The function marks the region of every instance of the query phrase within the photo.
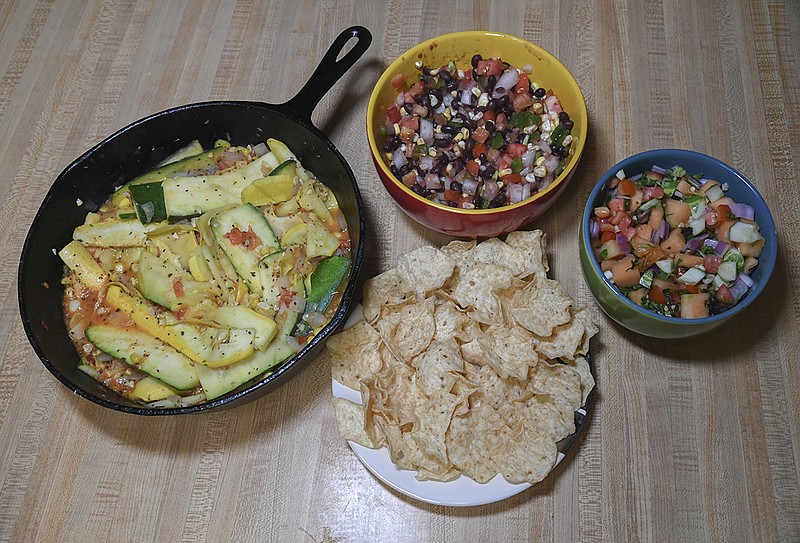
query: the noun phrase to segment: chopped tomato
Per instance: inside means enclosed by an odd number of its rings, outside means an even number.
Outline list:
[[[734,298],[729,288],[723,283],[717,290],[715,295],[718,300],[724,303],[729,304],[734,303]]]
[[[395,89],[399,89],[404,86],[406,82],[406,78],[404,74],[398,73],[393,76],[391,80],[391,84]]]
[[[495,123],[497,130],[504,131],[508,126],[508,121],[507,117],[505,113],[501,113],[496,116]]]
[[[473,178],[478,176],[479,171],[479,167],[478,163],[474,160],[467,160],[465,167],[468,173],[473,176]]]
[[[609,230],[602,231],[600,238],[600,243],[604,243],[608,241],[616,239],[616,232],[613,229]]]
[[[509,154],[514,157],[519,157],[523,155],[527,150],[527,146],[523,144],[519,143],[509,143],[506,149]]]
[[[660,186],[654,186],[650,187],[646,186],[642,188],[643,197],[643,201],[648,201],[654,198],[660,199],[664,197],[664,189]]]
[[[682,286],[682,290],[689,293],[696,294],[700,292],[699,288],[697,285],[687,284],[683,284]]]
[[[512,90],[513,90],[514,94],[520,94],[528,92],[530,85],[528,74],[524,72],[521,72],[518,81]]]
[[[521,183],[522,181],[522,176],[519,174],[512,173],[507,175],[502,177],[502,178],[505,182],[512,183]]]
[[[503,65],[498,59],[487,59],[478,61],[476,69],[476,73],[480,76],[489,76],[494,75],[496,78],[503,74]]]
[[[419,129],[419,117],[411,115],[402,117],[399,121],[399,126],[402,128],[410,128],[415,131]]]
[[[450,190],[445,190],[443,195],[443,199],[447,201],[458,202],[462,195],[460,191]]]
[[[662,305],[667,303],[667,299],[664,292],[660,286],[653,284],[650,289],[650,299],[655,303],[662,304]]]
[[[710,255],[705,255],[703,265],[705,269],[708,273],[716,274],[719,270],[719,266],[722,260],[720,256],[714,254]]]
[[[412,95],[410,96],[416,97],[422,94],[425,90],[425,86],[423,82],[419,81],[411,85],[408,92]]]
[[[393,104],[387,108],[387,117],[389,121],[393,124],[400,122],[401,116],[400,111],[397,105]]]
[[[416,132],[413,128],[407,126],[401,127],[399,136],[402,141],[409,143],[415,140]]]
[[[228,239],[232,245],[243,245],[249,249],[254,249],[261,244],[260,238],[256,235],[251,226],[249,226],[247,232],[243,232],[236,227],[233,227],[231,231],[225,234],[224,237]]]
[[[500,156],[494,161],[496,166],[498,170],[501,170],[510,167],[513,160],[512,156],[506,153]]]
[[[485,145],[480,143],[475,145],[474,145],[472,153],[474,158],[477,158],[481,156],[481,154],[485,153],[487,149]]]
[[[489,109],[483,113],[483,115],[479,123],[484,124],[489,121],[490,121],[494,122],[496,118],[496,114],[494,110]]]
[[[177,298],[182,298],[185,294],[184,286],[181,278],[175,278],[172,282],[173,292]]]
[[[612,198],[610,201],[608,206],[610,210],[615,211],[625,211],[625,200],[620,198]]]
[[[516,95],[513,100],[513,104],[514,110],[518,112],[528,109],[532,104],[532,99],[530,93],[524,92],[526,93]]]
[[[489,137],[491,133],[483,127],[479,125],[472,133],[471,138],[479,144],[484,144]]]
[[[279,307],[288,307],[291,303],[294,297],[295,293],[285,287],[281,287],[278,304]]]

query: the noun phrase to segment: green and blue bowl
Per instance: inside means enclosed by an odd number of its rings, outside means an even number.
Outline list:
[[[580,257],[583,274],[591,292],[601,308],[611,319],[631,331],[654,338],[683,338],[707,332],[729,321],[747,309],[759,296],[767,284],[775,266],[777,251],[777,236],[774,220],[764,199],[750,182],[733,168],[714,158],[694,151],[677,149],[657,149],[643,152],[629,157],[616,164],[603,175],[592,191],[583,214],[580,229]],[[603,193],[621,168],[630,175],[649,169],[654,165],[667,169],[679,164],[689,172],[703,172],[706,178],[715,179],[728,185],[727,195],[737,202],[749,204],[755,211],[755,218],[766,241],[757,265],[750,275],[755,283],[741,300],[731,309],[723,313],[699,319],[685,319],[664,316],[637,305],[620,292],[604,275],[591,249],[590,220],[594,208],[601,204]]]

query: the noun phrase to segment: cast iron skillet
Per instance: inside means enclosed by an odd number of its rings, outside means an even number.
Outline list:
[[[162,111],[130,124],[102,141],[68,166],[55,180],[32,223],[22,251],[18,279],[19,308],[25,331],[36,353],[50,372],[76,394],[110,409],[142,415],[183,414],[236,405],[259,397],[283,383],[320,350],[326,338],[343,322],[352,300],[364,250],[364,231],[363,204],[357,183],[351,169],[341,154],[324,134],[312,124],[311,114],[323,96],[365,52],[373,38],[365,27],[354,26],[341,33],[335,40],[308,81],[292,99],[280,105],[246,101],[217,101],[189,104]],[[96,210],[119,185],[154,166],[173,152],[197,138],[206,149],[221,137],[238,146],[263,142],[273,136],[288,145],[306,167],[335,192],[348,223],[351,239],[353,263],[341,304],[330,323],[292,359],[266,378],[250,382],[222,397],[197,406],[173,409],[146,408],[107,389],[77,368],[79,359],[63,322],[61,277],[64,265],[55,253],[71,240],[73,229],[83,223],[87,212]],[[356,41],[350,50],[338,58],[353,37]]]

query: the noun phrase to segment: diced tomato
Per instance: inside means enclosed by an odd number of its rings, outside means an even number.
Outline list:
[[[482,126],[478,126],[472,133],[472,139],[479,144],[484,144],[489,137],[491,133]]]
[[[659,199],[664,198],[664,192],[662,186],[646,186],[642,188],[643,197],[643,201],[648,201],[654,198]]]
[[[225,234],[224,237],[228,239],[232,245],[243,245],[249,249],[254,249],[261,244],[260,238],[256,235],[251,226],[249,226],[247,232],[243,232],[236,227],[233,227],[231,231]]]
[[[509,167],[513,160],[512,156],[506,153],[505,153],[500,156],[494,161],[495,165],[498,170],[501,170]]]
[[[419,81],[412,85],[409,89],[409,93],[414,97],[420,96],[425,90],[425,86],[423,82]]]
[[[175,278],[172,282],[173,292],[177,298],[182,298],[185,294],[184,286],[181,278]]]
[[[413,170],[404,174],[401,180],[406,186],[411,187],[417,182],[417,174]]]
[[[278,304],[279,307],[288,307],[291,303],[294,297],[295,293],[285,287],[281,287],[280,292]]]
[[[496,114],[494,110],[491,110],[487,109],[483,114],[482,118],[479,122],[482,126],[486,122],[490,121],[494,122],[496,119]]]
[[[393,104],[387,108],[387,117],[389,121],[393,124],[398,123],[401,118],[400,110],[396,104]]]
[[[461,191],[449,190],[445,190],[443,196],[443,200],[455,202],[459,201],[462,195]]]
[[[650,289],[649,293],[651,301],[655,303],[662,304],[667,304],[667,299],[664,292],[660,286],[653,284]]]
[[[489,76],[494,75],[496,78],[503,74],[503,65],[498,59],[487,59],[478,61],[476,69],[476,73],[480,76]]]
[[[402,128],[406,127],[411,129],[415,131],[419,129],[419,118],[412,115],[404,116],[399,120],[399,126]]]
[[[732,214],[730,207],[726,204],[721,204],[717,207],[717,211],[720,221],[721,222],[730,218]]]
[[[625,211],[625,200],[620,198],[612,198],[610,201],[608,206],[610,210],[615,211]]]
[[[631,219],[629,215],[625,212],[619,212],[619,211],[613,215],[611,222],[613,224],[618,225],[620,230],[626,229],[631,223]]]
[[[528,92],[530,85],[528,74],[524,72],[521,72],[518,81],[512,90],[514,94],[520,94]]]
[[[711,227],[716,226],[719,221],[719,217],[718,213],[708,208],[705,214],[705,222],[706,226]]]
[[[610,230],[601,231],[600,242],[601,244],[611,240],[616,239],[616,234],[615,230],[612,229]]]
[[[633,196],[636,192],[636,186],[634,182],[629,179],[624,179],[619,182],[618,188],[618,194],[625,196]]]
[[[499,150],[489,147],[486,151],[486,156],[489,162],[496,162],[498,158],[499,158],[501,154]]]
[[[687,284],[683,284],[682,286],[682,290],[688,293],[695,294],[699,293],[699,288],[697,285]]]
[[[402,127],[400,131],[399,137],[403,142],[409,143],[415,140],[416,132],[413,128],[407,127]]]
[[[406,82],[406,78],[404,74],[400,73],[394,75],[391,80],[391,84],[395,89],[399,89],[404,86]]]
[[[729,288],[723,283],[717,290],[715,295],[718,300],[724,303],[729,304],[734,303],[734,298]]]
[[[495,123],[497,130],[504,131],[508,126],[508,121],[507,117],[505,113],[501,113],[496,115]]]
[[[601,232],[616,232],[616,226],[612,224],[609,222],[601,222],[600,228]]]
[[[478,176],[479,172],[479,167],[478,163],[474,160],[467,160],[465,167],[468,173],[473,176],[473,178]]]
[[[632,226],[628,226],[625,230],[621,230],[630,242],[630,240],[637,234],[636,230],[637,229]]]
[[[459,208],[464,208],[466,204],[474,203],[473,197],[469,195],[462,195],[460,199],[456,202]]]
[[[713,254],[709,255],[705,255],[703,265],[706,271],[706,272],[714,274],[718,272],[721,261],[722,260],[720,256]]]
[[[529,93],[526,92],[521,94],[516,95],[513,99],[513,106],[515,111],[519,112],[531,107],[532,103],[532,99]]]
[[[484,144],[478,144],[474,145],[472,153],[474,158],[478,158],[482,154],[486,152],[487,148]]]
[[[523,155],[527,150],[527,146],[523,144],[519,143],[509,143],[506,148],[507,152],[514,157],[519,157]]]
[[[522,176],[519,174],[512,173],[502,177],[503,181],[507,182],[508,183],[521,183],[522,181]]]

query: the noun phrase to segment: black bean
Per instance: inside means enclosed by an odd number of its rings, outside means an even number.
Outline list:
[[[561,111],[558,115],[559,120],[563,122],[569,120],[569,115],[567,112],[563,111]]]
[[[495,123],[490,120],[485,122],[484,127],[490,134],[494,132],[496,130]]]
[[[462,183],[461,183],[457,181],[452,181],[450,185],[450,189],[456,191],[462,191]]]
[[[562,122],[562,123],[565,128],[570,131],[571,131],[574,126],[574,122],[570,119],[568,119]]]
[[[484,174],[487,178],[491,177],[495,173],[496,169],[495,165],[489,164],[486,167]],[[482,154],[483,160],[485,160],[485,156],[483,155]]]
[[[506,196],[503,194],[498,194],[493,198],[489,204],[489,208],[490,207],[494,208],[504,206],[506,202]]]
[[[471,131],[475,129],[477,126],[477,122],[471,119],[466,119],[464,125],[465,123],[465,127]]]
[[[468,155],[471,155],[476,141],[471,138],[467,138],[465,142],[465,153],[466,151]]]
[[[544,88],[540,87],[536,89],[535,89],[534,93],[533,93],[536,98],[542,98],[546,95],[546,91]]]
[[[447,91],[451,92],[457,89],[459,85],[459,84],[458,80],[454,79],[452,79],[447,81],[445,87]]]
[[[492,92],[497,81],[497,79],[495,75],[489,75],[486,82],[486,92]]]
[[[452,80],[453,78],[452,74],[450,74],[450,72],[446,70],[441,70],[438,75],[443,80],[447,82],[448,81]]]
[[[407,113],[411,113],[413,110],[414,104],[410,103],[405,103],[403,107],[404,109]]]
[[[479,61],[483,60],[482,56],[480,54],[476,54],[472,56],[471,60],[471,64],[473,68],[477,68],[478,64]]]
[[[425,188],[421,190],[420,195],[421,195],[426,198],[429,198],[433,193],[433,191],[431,189]]]
[[[495,102],[495,111],[499,111],[503,110],[508,106],[509,100],[508,95],[501,95]]]
[[[454,134],[459,131],[458,130],[457,128],[449,124],[445,124],[447,125],[442,126],[441,131],[444,133],[450,134]]]
[[[422,190],[423,190],[420,184],[416,182],[410,187],[412,191],[418,194],[421,194]]]

